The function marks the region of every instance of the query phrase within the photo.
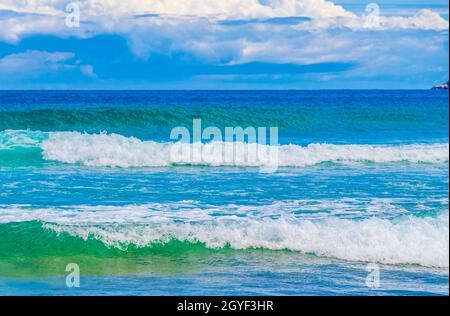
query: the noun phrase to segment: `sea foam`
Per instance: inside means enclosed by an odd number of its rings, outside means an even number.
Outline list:
[[[448,200],[436,204],[437,215],[422,217],[414,216],[403,208],[395,207],[398,201],[390,201],[382,199],[358,200],[350,199],[338,200],[318,200],[314,205],[312,200],[277,202],[267,205],[242,206],[234,205],[204,205],[195,201],[184,201],[169,203],[157,203],[141,205],[107,206],[76,206],[38,209],[23,205],[0,207],[0,224],[37,221],[41,222],[45,228],[60,234],[64,233],[78,238],[99,240],[107,246],[127,251],[130,246],[141,248],[164,244],[174,241],[203,244],[207,247],[217,249],[228,247],[238,250],[261,248],[271,250],[288,250],[353,261],[375,262],[387,264],[414,264],[431,267],[449,268],[449,225]]]
[[[311,144],[305,147],[293,144],[276,146],[276,151],[272,151],[269,145],[238,143],[232,145],[235,155],[240,156],[240,153],[260,152],[273,156],[263,159],[240,159],[228,160],[224,157],[226,150],[230,149],[230,143],[217,142],[200,144],[201,156],[201,161],[194,161],[191,156],[178,155],[175,160],[173,153],[191,149],[193,144],[171,143],[163,143],[151,141],[145,141],[132,137],[126,137],[116,134],[86,134],[75,132],[55,132],[49,134],[49,137],[40,144],[44,159],[73,164],[80,164],[88,166],[123,167],[158,167],[176,165],[235,166],[252,167],[260,167],[266,164],[275,164],[280,167],[301,167],[314,165],[326,162],[340,163],[361,162],[387,163],[392,162],[429,163],[441,163],[448,162],[449,156],[449,144],[376,145],[349,145]]]
[[[449,268],[449,217],[448,212],[437,217],[420,218],[414,217],[406,217],[395,221],[373,218],[357,221],[345,219],[331,218],[320,221],[284,219],[238,220],[183,223],[169,222],[143,225],[83,226],[69,226],[50,224],[45,224],[45,228],[85,239],[92,238],[102,241],[105,245],[125,250],[131,245],[138,247],[147,247],[157,244],[165,244],[174,240],[191,243],[201,243],[210,248],[230,247],[237,250],[250,249],[288,250],[353,261],[376,262],[386,264],[414,264],[431,267]]]

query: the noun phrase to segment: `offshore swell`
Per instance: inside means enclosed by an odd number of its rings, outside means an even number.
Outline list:
[[[9,130],[24,130],[52,132],[61,131],[75,131],[97,134],[105,131],[122,135],[127,137],[134,136],[143,140],[168,141],[171,129],[177,126],[192,127],[192,120],[201,118],[205,126],[216,126],[222,129],[228,126],[279,127],[280,142],[284,144],[292,143],[304,145],[312,143],[399,143],[429,142],[431,138],[438,142],[447,142],[448,138],[448,107],[445,103],[449,97],[444,93],[425,91],[260,91],[113,91],[106,92],[96,91],[79,93],[75,91],[60,91],[55,93],[42,91],[28,92],[14,92],[2,91],[0,95],[0,131]]]
[[[94,294],[221,294],[369,294],[448,294],[448,150],[448,94],[428,91],[405,91],[175,92],[87,92],[0,92],[0,294],[55,294],[64,291],[65,266],[69,262],[79,263],[83,274],[81,293]],[[278,171],[269,174],[259,173],[259,164],[246,162],[222,163],[215,153],[225,143],[215,142],[202,144],[203,162],[171,161],[169,153],[177,146],[169,138],[171,129],[177,126],[192,127],[192,119],[202,119],[202,127],[215,126],[222,130],[228,126],[279,126]],[[367,263],[377,263],[382,270],[381,289],[368,289],[364,283]],[[244,152],[256,144],[236,143]]]

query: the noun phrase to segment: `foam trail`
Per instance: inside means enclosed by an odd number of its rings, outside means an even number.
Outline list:
[[[448,208],[448,199],[423,199],[419,201],[415,199],[347,198],[337,199],[307,199],[280,201],[275,201],[269,204],[255,205],[240,205],[232,204],[218,205],[204,204],[198,201],[186,201],[159,203],[151,203],[136,205],[111,206],[107,205],[91,205],[65,206],[46,208],[36,208],[25,205],[0,205],[0,224],[4,223],[38,221],[49,222],[64,225],[94,225],[126,224],[135,223],[144,224],[171,221],[187,222],[198,221],[211,221],[219,218],[223,220],[235,220],[241,218],[259,220],[267,218],[275,219],[293,217],[297,219],[314,220],[322,220],[328,217],[336,217],[350,219],[363,219],[376,216],[380,218],[391,218],[410,214],[418,209],[422,209],[428,205],[432,204],[435,210],[444,210]],[[413,209],[407,210],[401,206],[402,203],[415,205]]]
[[[0,132],[0,150],[19,148],[29,148],[38,147],[41,142],[48,138],[48,133],[38,131],[18,130],[5,130]]]
[[[380,163],[397,162],[426,163],[441,163],[448,162],[449,150],[449,144],[378,145],[346,145],[314,144],[304,147],[296,145],[287,145],[275,146],[277,151],[272,151],[271,146],[254,144],[236,143],[234,150],[238,157],[245,158],[229,160],[225,158],[225,147],[231,145],[228,143],[216,142],[200,145],[202,156],[202,161],[194,161],[191,155],[175,155],[173,154],[192,149],[192,144],[170,143],[160,143],[152,141],[142,141],[136,138],[123,136],[115,134],[84,134],[76,132],[53,132],[41,145],[44,159],[73,164],[81,164],[86,166],[131,167],[158,167],[174,165],[236,166],[251,167],[259,167],[274,163],[280,167],[301,167],[314,165],[326,162],[344,163],[351,162],[371,162]],[[239,153],[264,153],[257,159],[248,159],[249,156],[239,155]]]

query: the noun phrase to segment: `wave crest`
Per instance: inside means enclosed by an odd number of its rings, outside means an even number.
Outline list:
[[[258,167],[275,164],[280,167],[301,167],[314,165],[326,162],[342,163],[357,162],[373,162],[377,163],[400,162],[404,161],[414,163],[439,163],[448,162],[449,144],[383,145],[347,145],[311,144],[305,147],[291,144],[287,145],[273,146],[235,142],[234,146],[229,143],[217,142],[199,145],[202,161],[194,161],[190,155],[178,155],[174,158],[173,152],[193,152],[195,149],[193,144],[170,143],[160,143],[152,141],[142,141],[136,138],[123,136],[115,134],[84,134],[73,132],[71,133],[51,133],[48,139],[42,143],[43,154],[45,159],[68,163],[76,163],[88,166],[127,167],[157,167],[175,165],[237,166],[250,167]],[[234,159],[226,159],[230,149],[234,152]],[[257,159],[248,159],[251,152],[259,154]],[[263,153],[262,157],[259,153]]]
[[[200,144],[168,143],[149,141],[143,141],[134,137],[127,137],[117,134],[90,134],[75,132],[45,132],[35,131],[5,130],[0,133],[0,149],[6,157],[6,150],[10,160],[14,160],[14,154],[18,160],[28,157],[32,149],[36,157],[46,161],[97,167],[119,167],[123,168],[142,167],[161,167],[191,165],[214,166],[253,167],[275,166],[280,167],[306,167],[328,162],[333,163],[351,163],[360,162],[383,163],[403,162],[416,163],[449,163],[449,143],[427,144],[393,145],[355,145],[311,144],[307,146],[301,146],[293,144],[274,146],[244,143],[213,142]],[[193,159],[193,153],[197,153],[200,159]]]
[[[408,200],[364,199],[326,199],[320,200],[279,201],[266,205],[215,205],[203,204],[198,201],[185,201],[139,205],[107,206],[84,205],[37,209],[29,205],[0,206],[0,228],[13,224],[41,223],[43,227],[57,235],[44,235],[55,241],[66,240],[67,235],[87,242],[86,247],[96,241],[114,251],[125,251],[169,246],[171,242],[180,242],[187,245],[201,244],[205,247],[214,249],[231,248],[238,250],[248,249],[289,250],[354,261],[376,262],[390,264],[414,264],[432,267],[449,268],[449,222],[448,199],[417,200],[417,210],[432,204],[434,211],[427,217],[413,216],[414,212],[398,206],[401,201],[409,205],[413,202]],[[8,249],[13,249],[16,244],[30,245],[27,241],[7,236],[17,234],[15,230],[11,233],[2,232],[3,239],[10,240]],[[31,239],[39,240],[39,235],[32,235]],[[24,231],[19,227],[18,232]]]
[[[449,268],[449,216],[447,212],[436,217],[420,218],[410,216],[395,220],[371,218],[360,221],[332,218],[321,221],[280,219],[217,221],[185,223],[169,222],[152,225],[98,226],[65,226],[47,223],[43,226],[60,234],[65,233],[88,240],[93,239],[102,241],[107,246],[125,250],[131,246],[141,248],[164,244],[176,241],[191,243],[202,243],[208,248],[219,248],[230,247],[237,250],[250,249],[288,250],[353,261],[376,262],[386,264],[414,264],[431,267]]]

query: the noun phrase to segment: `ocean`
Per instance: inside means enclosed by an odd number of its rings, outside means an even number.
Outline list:
[[[0,91],[0,295],[449,295],[449,91],[371,91],[334,90],[328,91]],[[171,161],[169,155],[174,146],[170,133],[176,126],[191,129],[195,119],[200,119],[204,128],[212,126],[222,131],[229,127],[278,127],[278,140],[277,150],[277,170],[264,172],[258,163],[239,161],[225,164],[211,156],[203,162]],[[255,144],[245,139],[238,145],[247,150]],[[206,139],[202,146],[212,145]]]

